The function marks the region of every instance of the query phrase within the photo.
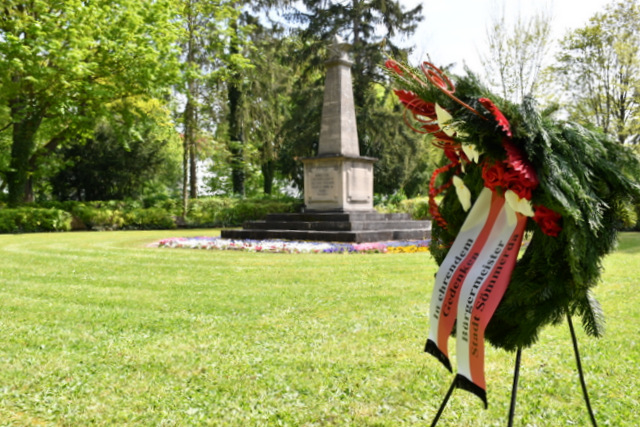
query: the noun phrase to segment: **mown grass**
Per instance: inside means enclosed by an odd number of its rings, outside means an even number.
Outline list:
[[[433,358],[421,352],[427,332],[426,316],[436,266],[429,254],[299,255],[159,249],[145,246],[164,237],[210,233],[210,231],[172,231],[0,235],[0,425],[87,425],[370,426],[429,425],[453,377]],[[637,426],[640,396],[638,385],[640,301],[637,290],[640,274],[640,234],[623,234],[619,251],[606,259],[602,284],[595,290],[607,316],[608,334],[596,341],[577,331],[592,402],[600,425]],[[530,426],[590,425],[578,381],[568,328],[562,325],[545,329],[541,342],[524,351],[515,425]],[[443,426],[506,426],[515,355],[491,348],[487,349],[488,411],[478,399],[463,391],[455,391],[439,423]]]

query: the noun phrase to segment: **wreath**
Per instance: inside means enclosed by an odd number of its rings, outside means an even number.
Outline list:
[[[512,272],[510,283],[485,332],[485,338],[493,345],[509,351],[527,347],[536,342],[542,327],[562,321],[567,314],[580,316],[586,334],[600,337],[603,332],[603,318],[601,308],[591,292],[599,281],[603,257],[615,248],[617,231],[633,216],[633,203],[640,200],[640,161],[631,150],[602,133],[569,121],[555,120],[551,114],[541,113],[532,97],[526,97],[519,106],[494,95],[471,73],[457,79],[455,86],[441,70],[426,61],[418,68],[389,59],[385,65],[396,87],[394,91],[405,108],[405,121],[415,131],[431,135],[434,144],[443,150],[442,166],[433,173],[429,186],[430,210],[433,219],[430,251],[440,266],[466,218],[468,209],[484,187],[503,195],[513,209],[527,216],[525,245]]]

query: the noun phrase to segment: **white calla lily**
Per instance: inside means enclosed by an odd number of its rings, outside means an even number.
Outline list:
[[[453,128],[450,124],[453,119],[450,113],[441,107],[436,102],[435,107],[438,125],[447,136],[452,137],[456,132],[455,128]]]
[[[466,212],[470,209],[471,205],[471,192],[466,186],[461,178],[457,176],[453,176],[453,184],[455,188],[457,196],[462,206],[464,211]]]
[[[515,211],[520,213],[528,217],[533,217],[534,213],[531,202],[524,198],[520,198],[516,193],[511,190],[507,190],[505,193],[505,197],[506,201],[511,208]]]
[[[479,157],[482,153],[476,149],[476,147],[470,144],[462,144],[462,149],[465,154],[470,161],[476,163],[478,163],[479,159]]]

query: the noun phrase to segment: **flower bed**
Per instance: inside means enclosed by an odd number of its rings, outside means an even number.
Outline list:
[[[182,238],[165,238],[155,245],[161,248],[213,249],[222,250],[239,250],[253,252],[292,253],[404,253],[427,252],[430,240],[409,241],[396,241],[361,243],[344,243],[274,240],[241,240],[225,239],[217,237],[200,237]]]

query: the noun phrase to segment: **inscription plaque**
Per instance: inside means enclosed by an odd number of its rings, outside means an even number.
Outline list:
[[[366,203],[371,202],[373,179],[371,167],[360,167],[352,166],[347,172],[348,191],[347,196],[348,201],[354,203]]]
[[[339,185],[338,181],[339,175],[339,168],[335,166],[329,167],[313,167],[308,169],[308,177],[310,186],[309,191],[309,201],[318,202],[337,202],[339,198]]]

